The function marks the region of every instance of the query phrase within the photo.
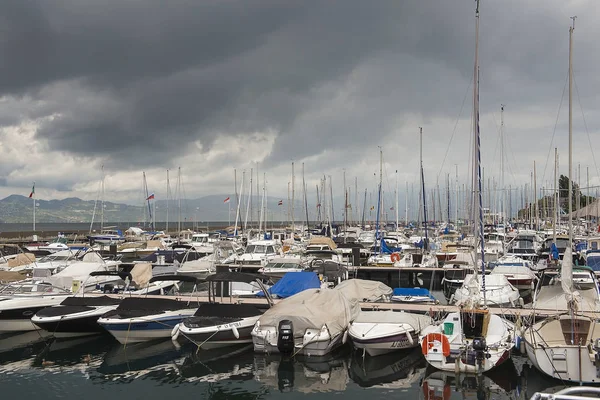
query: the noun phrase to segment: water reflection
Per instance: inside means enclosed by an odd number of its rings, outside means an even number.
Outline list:
[[[424,398],[426,400],[449,400],[454,393],[463,398],[471,398],[475,397],[479,400],[487,400],[500,397],[515,399],[520,398],[521,390],[521,380],[512,361],[513,360],[509,360],[499,367],[484,375],[477,375],[457,374],[430,369],[428,368],[426,372],[426,376],[421,384]]]
[[[318,357],[298,357],[292,358],[276,355],[254,354],[254,376],[257,381],[269,387],[284,392],[296,391],[301,393],[342,391],[346,389],[349,380],[348,365],[348,352],[343,349],[330,356]]]
[[[386,354],[375,357],[363,356],[361,352],[353,352],[350,362],[349,371],[351,379],[361,387],[407,388],[411,386],[420,380],[425,369],[426,363],[419,348],[410,350]]]
[[[327,357],[304,357],[286,358],[279,355],[254,354],[250,345],[202,350],[191,347],[177,348],[168,340],[123,346],[113,341],[111,337],[89,337],[59,340],[42,337],[35,331],[24,334],[0,336],[0,383],[26,382],[42,389],[42,384],[59,380],[61,388],[90,385],[103,385],[107,391],[124,383],[151,384],[156,388],[184,387],[203,398],[228,398],[261,397],[265,394],[276,397],[283,392],[316,393],[343,392],[351,398],[363,396],[362,388],[373,388],[368,396],[380,397],[392,390],[401,390],[419,394],[426,400],[447,400],[461,398],[492,399],[528,399],[536,392],[563,389],[561,383],[543,375],[527,363],[526,358],[516,356],[513,360],[507,361],[502,367],[482,376],[459,375],[428,369],[419,350],[398,352],[376,357],[365,356],[346,347]]]

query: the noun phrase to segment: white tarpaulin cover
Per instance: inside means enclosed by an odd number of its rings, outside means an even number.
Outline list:
[[[280,320],[289,320],[293,323],[295,337],[302,337],[307,328],[321,329],[325,325],[333,337],[345,331],[350,322],[360,313],[360,307],[357,301],[351,302],[339,291],[331,289],[307,289],[276,304],[262,315],[259,320],[260,326],[273,326],[277,328]]]
[[[361,302],[367,302],[388,301],[392,295],[393,291],[391,288],[381,282],[357,279],[350,279],[342,282],[333,289],[342,292],[344,296],[350,300],[354,300],[355,299]]]
[[[332,337],[344,332],[348,326],[360,314],[360,302],[364,299],[379,299],[392,294],[392,289],[378,282],[353,279],[344,282],[333,289],[308,289],[281,301],[264,313],[259,320],[260,326],[271,326],[278,327],[280,320],[289,320],[293,323],[295,337],[302,337],[307,328],[321,329],[323,325],[327,326]]]

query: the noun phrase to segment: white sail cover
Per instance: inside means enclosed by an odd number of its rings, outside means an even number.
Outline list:
[[[357,279],[350,279],[342,282],[333,289],[340,291],[348,300],[357,300],[361,302],[368,302],[389,301],[393,292],[392,288],[380,282]]]
[[[346,298],[341,291],[330,289],[307,289],[276,304],[262,315],[259,320],[260,326],[271,326],[278,327],[280,320],[290,320],[293,324],[295,337],[302,337],[307,328],[321,329],[325,325],[328,329],[332,338],[345,331],[351,321],[355,319],[360,312],[360,306],[357,300],[351,301]]]
[[[567,298],[571,297],[573,293],[573,277],[572,254],[572,250],[570,246],[566,247],[561,265],[561,285],[564,292]]]

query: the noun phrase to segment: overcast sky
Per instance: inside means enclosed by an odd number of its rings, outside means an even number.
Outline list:
[[[167,168],[175,188],[179,166],[187,198],[234,193],[234,172],[258,167],[261,178],[266,173],[268,194],[285,198],[293,160],[298,183],[303,162],[311,198],[322,175],[332,176],[334,192],[341,196],[344,169],[350,186],[357,176],[359,191],[376,188],[379,171],[379,145],[383,150],[385,191],[392,193],[397,179],[403,194],[404,184],[418,182],[419,126],[423,127],[425,179],[429,186],[444,186],[447,172],[466,182],[469,171],[475,24],[473,0],[336,1],[214,0],[8,0],[0,3],[0,196],[29,193],[35,180],[37,198],[96,197],[103,164],[106,172],[106,200],[136,204],[142,200],[142,171],[146,172],[150,192],[165,199]],[[591,182],[600,183],[594,156],[600,164],[600,83],[599,66],[600,10],[597,0],[482,0],[480,33],[482,161],[487,178],[500,177],[500,104],[505,104],[505,184],[514,187],[529,183],[535,159],[539,187],[551,185],[554,146],[559,148],[562,173],[567,171],[567,80],[569,16],[577,15],[574,37],[574,156],[585,178],[588,166]]]

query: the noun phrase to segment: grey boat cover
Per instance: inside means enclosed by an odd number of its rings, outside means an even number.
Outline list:
[[[355,279],[350,279],[342,282],[333,289],[340,291],[344,296],[350,300],[357,300],[361,302],[376,302],[389,301],[394,290],[381,282],[367,280]]]
[[[344,285],[340,284],[335,289],[308,289],[281,301],[265,312],[259,319],[260,326],[273,326],[277,328],[281,320],[289,320],[293,323],[295,337],[302,337],[306,329],[311,328],[320,330],[323,326],[327,327],[332,337],[342,334],[360,313],[360,302],[364,299],[382,298],[387,294],[391,295],[392,289],[384,285],[369,281],[353,279],[345,282],[357,281]]]

